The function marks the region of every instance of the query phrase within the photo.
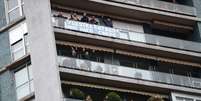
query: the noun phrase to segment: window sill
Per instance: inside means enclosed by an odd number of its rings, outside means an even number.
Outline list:
[[[15,69],[16,67],[17,66],[21,64],[25,63],[25,62],[30,60],[30,54],[27,54],[25,55],[19,59],[15,61],[13,61],[9,64],[1,68],[0,69],[0,74],[8,70]]]
[[[28,101],[36,97],[35,96],[34,92],[33,91],[32,93],[31,93],[28,95],[18,100],[19,101]]]

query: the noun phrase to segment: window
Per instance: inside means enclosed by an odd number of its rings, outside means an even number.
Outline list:
[[[22,57],[25,53],[24,52],[23,42],[24,41],[20,40],[19,41],[12,45],[11,47],[12,55],[12,59],[15,60],[16,60]]]
[[[30,49],[29,48],[29,36],[27,30],[26,24],[24,22],[23,24],[17,25],[18,26],[14,28],[9,31],[9,36],[11,49],[12,59],[14,61],[22,57],[26,54],[29,53]]]
[[[176,93],[175,92],[171,94],[172,96],[172,101],[200,101],[201,97],[201,96],[190,95],[186,94]]]
[[[18,100],[32,93],[33,92],[34,92],[33,82],[33,78],[31,65],[29,65],[27,64],[26,66],[19,70],[15,72],[15,78],[16,88],[17,98]]]
[[[195,101],[193,99],[181,97],[176,97],[176,100],[179,101]]]
[[[8,14],[8,18],[9,22],[10,22],[18,18],[24,14],[23,12],[25,11],[23,11],[24,7],[24,0],[7,0],[7,6]]]

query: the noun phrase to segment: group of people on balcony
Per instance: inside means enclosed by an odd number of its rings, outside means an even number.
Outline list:
[[[64,16],[62,12],[60,12],[55,16],[60,17],[71,20],[83,22],[91,24],[100,25],[109,27],[113,27],[113,25],[112,21],[110,17],[103,16],[89,15],[86,13],[85,12],[80,16],[76,13],[75,12],[70,14],[70,17]]]
[[[90,57],[89,50],[88,50],[84,48],[80,49],[81,48],[77,48],[71,47],[71,56],[75,58],[86,59],[90,59]],[[94,49],[94,51],[95,51],[95,50]],[[90,53],[91,53],[91,52],[90,51]]]

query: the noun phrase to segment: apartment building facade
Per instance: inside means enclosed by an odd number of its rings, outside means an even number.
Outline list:
[[[151,101],[155,99],[154,101],[201,101],[201,11],[201,0],[0,0],[0,101],[114,101]]]

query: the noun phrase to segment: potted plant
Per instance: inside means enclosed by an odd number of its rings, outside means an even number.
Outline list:
[[[164,101],[162,97],[160,96],[154,96],[150,97],[147,101]]]
[[[115,92],[111,92],[107,94],[105,98],[105,101],[122,101],[121,97],[116,93]]]
[[[84,100],[85,96],[85,95],[80,89],[76,88],[72,88],[70,91],[70,97],[75,99]]]

